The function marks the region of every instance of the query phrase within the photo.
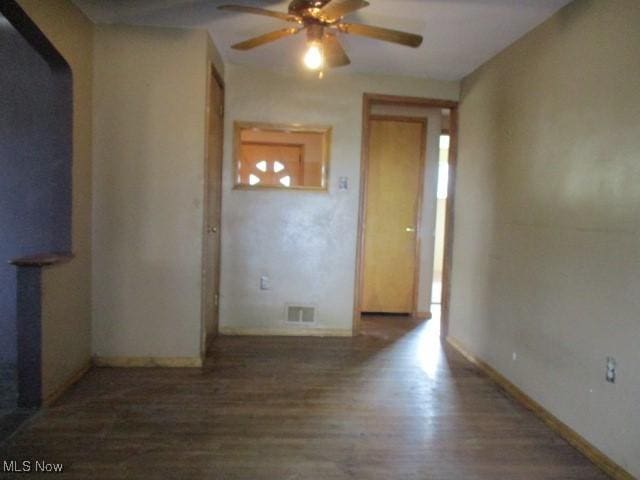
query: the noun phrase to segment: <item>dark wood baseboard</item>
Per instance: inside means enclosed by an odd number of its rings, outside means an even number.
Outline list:
[[[197,368],[202,367],[203,361],[202,357],[140,357],[118,356],[109,357],[93,356],[93,364],[97,367],[126,368]]]
[[[457,340],[449,336],[446,339],[447,343],[484,373],[512,398],[531,411],[553,430],[571,445],[584,455],[594,464],[614,479],[619,480],[635,480],[632,475],[563,422],[530,397],[491,366],[471,353]]]

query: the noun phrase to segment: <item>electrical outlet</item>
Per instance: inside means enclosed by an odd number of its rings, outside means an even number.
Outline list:
[[[348,177],[344,176],[340,177],[339,178],[338,186],[340,191],[347,191],[348,189]]]
[[[515,361],[517,360],[517,354],[518,353],[514,352],[512,354],[512,360]]]
[[[611,383],[615,383],[616,379],[616,375],[617,363],[614,357],[607,357],[606,360],[606,378],[607,382]]]
[[[260,279],[260,289],[263,290],[269,290],[270,288],[270,280],[268,276],[261,276]]]

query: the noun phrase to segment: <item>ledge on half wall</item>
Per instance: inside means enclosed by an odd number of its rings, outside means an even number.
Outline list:
[[[67,252],[58,252],[54,253],[44,253],[21,257],[10,260],[9,264],[19,267],[43,267],[56,265],[69,262],[74,258],[74,254]]]

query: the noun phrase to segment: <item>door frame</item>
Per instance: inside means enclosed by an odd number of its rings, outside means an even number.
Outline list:
[[[363,98],[361,151],[359,208],[356,253],[356,268],[352,327],[353,335],[359,335],[361,324],[361,309],[363,278],[364,250],[364,226],[366,222],[367,180],[369,160],[370,119],[379,115],[372,115],[371,110],[374,105],[387,105],[450,109],[450,144],[448,161],[449,165],[448,193],[446,207],[442,289],[441,337],[445,339],[448,333],[451,289],[451,276],[454,217],[454,209],[458,130],[458,101],[368,93],[364,93]],[[419,264],[415,275],[420,275]]]
[[[217,148],[221,149],[220,174],[220,186],[218,191],[220,210],[220,217],[222,217],[222,196],[225,126],[225,84],[214,63],[210,61],[206,79],[205,138],[204,152],[203,211],[201,280],[201,358],[205,358],[210,343],[215,335],[208,339],[206,330],[207,318],[205,295],[212,293],[207,291],[207,278],[210,260],[207,255],[209,233],[208,228],[208,222],[210,214],[209,199],[210,183],[209,168],[209,140],[211,96],[211,85],[214,80],[221,90],[221,105],[222,109],[221,122],[221,145]],[[216,261],[218,265],[216,283],[219,287],[220,281],[221,248],[218,248]],[[218,231],[221,247],[221,224]],[[219,299],[215,308],[219,308]]]

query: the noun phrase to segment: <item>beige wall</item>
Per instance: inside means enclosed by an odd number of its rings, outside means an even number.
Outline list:
[[[207,34],[207,61],[214,66],[216,72],[220,79],[224,79],[225,71],[225,65],[220,53],[215,45],[212,40],[209,34]]]
[[[42,302],[43,384],[43,395],[47,397],[56,391],[72,376],[88,364],[90,358],[91,334],[90,304],[91,298],[91,149],[92,123],[91,113],[92,93],[92,52],[93,24],[70,2],[63,0],[18,0],[21,6],[70,64],[73,75],[73,163],[72,236],[74,260],[68,264],[44,269],[42,277],[43,298]]]
[[[640,260],[639,253],[640,237],[640,3],[636,0],[586,0],[574,2],[463,81],[462,95],[450,333],[567,424],[633,474],[640,477],[640,368]],[[605,358],[610,355],[618,359],[618,379],[616,384],[605,383]]]
[[[94,103],[94,163],[93,352],[100,357],[136,356],[169,357],[196,357],[200,356],[203,211],[207,64],[213,48],[206,32],[143,27],[97,26],[95,40]]]
[[[310,333],[284,324],[285,303],[313,304],[319,308],[314,333],[350,334],[353,310],[361,135],[362,96],[364,92],[456,99],[459,89],[458,83],[380,76],[346,75],[331,71],[321,82],[313,76],[279,73],[228,64],[226,79],[227,88],[223,201],[221,301],[221,331],[227,332],[282,333],[293,334]],[[232,191],[232,126],[234,121],[331,125],[333,129],[328,193],[292,191]],[[264,274],[271,278],[271,290],[259,290],[260,277]],[[338,191],[338,179],[341,175],[349,178],[349,191]]]

